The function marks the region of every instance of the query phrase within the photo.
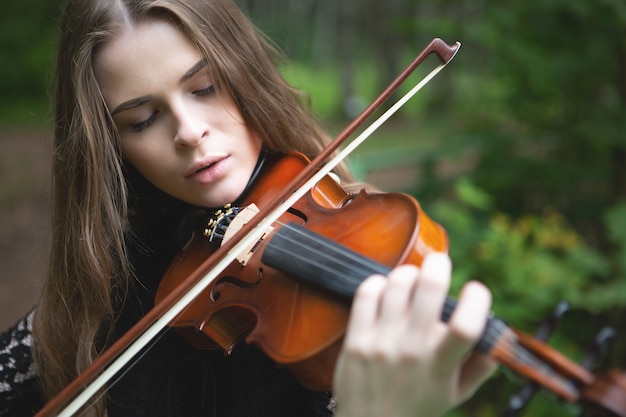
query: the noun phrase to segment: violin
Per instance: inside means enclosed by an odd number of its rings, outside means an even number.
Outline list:
[[[216,280],[170,323],[192,346],[199,348],[219,347],[228,353],[241,341],[255,344],[276,363],[286,366],[302,384],[311,389],[331,390],[334,366],[340,348],[349,313],[349,301],[361,281],[375,273],[386,275],[395,265],[410,263],[419,266],[427,253],[448,251],[448,240],[445,230],[426,215],[413,197],[400,193],[369,193],[364,190],[355,195],[346,192],[328,175],[278,219],[273,227],[226,268]],[[491,355],[500,363],[546,388],[565,401],[575,402],[581,397],[580,387],[592,384],[595,379],[592,373],[536,339],[510,327],[492,316],[476,349]],[[239,228],[238,216],[246,218],[245,211],[230,206],[208,220],[206,229],[199,235],[175,258],[163,278],[156,297],[157,302],[177,287],[180,277],[186,277],[228,236],[230,227]],[[275,192],[285,186],[285,178],[292,178],[310,162],[302,155],[293,153],[282,157],[257,179],[254,189],[245,197],[244,206],[253,203],[261,209]],[[442,320],[447,321],[456,303],[449,297],[442,312]]]
[[[345,191],[328,175],[308,193],[281,216],[274,227],[234,262],[170,324],[194,347],[202,348],[217,345],[229,353],[240,340],[255,344],[275,362],[287,365],[301,383],[311,389],[330,390],[335,359],[340,348],[349,313],[349,303],[332,296],[334,285],[349,285],[348,297],[352,295],[358,282],[374,272],[349,272],[358,268],[357,259],[340,259],[332,249],[341,244],[360,254],[390,267],[400,263],[420,264],[426,253],[431,250],[445,251],[447,247],[447,238],[443,229],[426,217],[415,200],[404,194],[369,194],[363,191],[355,197]],[[221,242],[221,235],[227,240],[232,228],[239,229],[238,219],[247,213],[230,207],[211,219],[204,233],[198,236],[175,258],[162,279],[156,297],[156,303],[178,286],[180,277],[187,277]],[[297,175],[309,162],[302,154],[291,153],[282,157],[256,179],[253,189],[246,196],[246,206],[252,203],[259,209],[264,207],[277,191],[285,188],[287,180]],[[302,281],[304,275],[276,266],[278,262],[289,264],[298,271],[309,270],[307,283],[322,279],[312,286]],[[317,274],[322,269],[329,272]]]
[[[161,281],[153,308],[125,335],[116,342],[56,398],[36,415],[42,417],[57,411],[72,396],[76,396],[60,415],[73,415],[166,326],[173,326],[189,344],[198,348],[221,348],[228,354],[240,342],[253,343],[279,365],[287,367],[302,384],[312,389],[328,390],[331,386],[336,359],[340,350],[349,313],[350,299],[359,283],[371,274],[386,273],[396,265],[404,263],[420,264],[429,252],[449,250],[446,231],[426,215],[413,197],[400,193],[347,193],[329,174],[333,167],[402,105],[453,58],[460,44],[449,46],[436,38],[379,97],[312,161],[297,153],[285,154],[268,166],[241,199],[240,204],[224,208],[210,216],[203,228],[175,258]],[[585,367],[575,363],[540,340],[508,326],[502,321],[492,316],[476,349],[491,355],[503,365],[552,392],[563,401],[576,402],[584,399],[594,404],[601,403],[606,389],[595,389],[604,378],[598,378]],[[340,153],[337,147],[362,124],[430,53],[436,53],[442,63]],[[447,321],[455,307],[455,300],[448,298],[440,318]],[[620,393],[626,393],[626,388],[610,379],[608,383]],[[626,416],[626,406],[621,406],[620,416]]]

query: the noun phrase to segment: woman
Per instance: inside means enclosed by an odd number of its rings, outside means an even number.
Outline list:
[[[236,201],[254,181],[258,172],[283,152],[295,150],[312,157],[323,147],[327,137],[301,101],[300,94],[285,83],[275,67],[273,51],[237,7],[225,0],[70,0],[62,21],[57,67],[51,262],[46,284],[34,314],[34,349],[23,352],[20,383],[7,384],[2,409],[26,413],[20,404],[36,395],[40,385],[45,399],[56,394],[153,306],[154,294],[164,271],[179,247],[175,242],[187,213],[199,207],[211,209]],[[376,276],[366,281],[356,296],[345,346],[340,356],[334,384],[338,416],[439,415],[468,396],[489,373],[493,364],[472,354],[469,363],[462,359],[481,333],[489,306],[489,294],[481,285],[469,285],[449,325],[442,324],[438,317],[449,280],[450,266],[445,255],[433,255],[426,260],[423,269],[400,267],[386,281]],[[193,350],[173,332],[167,332],[96,404],[97,413],[113,416],[271,416],[320,416],[335,413],[335,400],[330,393],[311,392],[300,386],[286,370],[278,368],[253,346],[240,346],[226,359],[221,352]],[[21,340],[17,345],[29,347],[29,326],[25,320],[20,324]],[[351,177],[343,165],[336,172],[350,189]],[[15,349],[4,347],[9,358],[15,355]]]

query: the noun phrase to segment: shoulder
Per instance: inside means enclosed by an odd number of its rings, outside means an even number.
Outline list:
[[[32,324],[34,313],[34,309],[5,332],[0,334],[0,416],[9,415],[16,416],[33,414],[43,403],[40,393],[39,383],[35,366],[32,360],[32,347],[33,343],[32,332]]]
[[[35,377],[36,373],[31,354],[32,342],[32,324],[34,313],[34,309],[21,319],[11,328],[0,335],[0,392],[10,389],[13,383],[18,383]]]

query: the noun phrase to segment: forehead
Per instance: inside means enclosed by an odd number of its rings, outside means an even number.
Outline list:
[[[97,52],[94,61],[94,69],[96,77],[105,95],[108,105],[113,107],[125,99],[152,94],[174,82],[178,82],[181,76],[200,60],[201,56],[192,42],[174,26],[166,21],[153,19],[131,26],[125,26]]]

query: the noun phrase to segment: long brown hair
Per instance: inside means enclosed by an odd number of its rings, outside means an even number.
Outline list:
[[[189,37],[208,61],[220,93],[228,95],[237,104],[246,123],[263,141],[267,148],[282,151],[296,150],[313,157],[323,146],[327,138],[305,103],[304,97],[284,81],[276,68],[277,51],[230,0],[70,0],[65,9],[61,23],[57,62],[55,109],[56,118],[52,181],[52,245],[48,276],[36,311],[35,328],[35,358],[46,396],[54,396],[93,361],[109,340],[115,318],[113,294],[122,294],[132,278],[132,267],[128,262],[125,240],[128,229],[128,194],[119,138],[93,71],[93,61],[98,49],[125,27],[153,18],[166,19]],[[346,181],[351,179],[343,166],[337,171]],[[101,400],[98,412],[104,413],[104,404]]]

